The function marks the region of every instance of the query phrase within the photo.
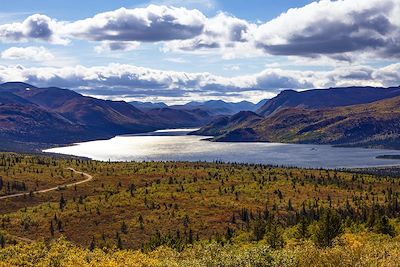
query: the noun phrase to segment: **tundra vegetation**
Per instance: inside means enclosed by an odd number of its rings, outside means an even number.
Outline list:
[[[397,266],[400,255],[400,206],[399,201],[400,181],[392,171],[389,176],[385,171],[376,170],[365,173],[360,170],[354,171],[293,168],[250,164],[189,162],[103,162],[81,159],[0,153],[0,196],[6,196],[21,192],[25,195],[0,200],[0,266]],[[82,175],[68,169],[68,167],[94,176],[94,180],[75,186],[64,186],[86,178]],[[57,190],[40,194],[35,191],[58,186]]]

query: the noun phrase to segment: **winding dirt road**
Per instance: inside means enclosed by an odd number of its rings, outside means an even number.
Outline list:
[[[76,182],[69,184],[56,186],[51,188],[34,191],[31,193],[36,194],[40,194],[58,190],[60,188],[65,188],[81,184],[86,183],[92,180],[93,178],[93,176],[84,172],[76,171],[75,169],[71,168],[67,168],[67,169],[72,171],[77,174],[80,174],[86,177],[86,179],[81,181]],[[16,194],[15,194],[3,196],[0,197],[0,200],[6,199],[23,196],[25,195],[27,196],[30,194],[28,193],[18,193]]]

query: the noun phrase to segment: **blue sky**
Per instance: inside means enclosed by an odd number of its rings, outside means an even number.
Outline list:
[[[275,95],[285,89],[304,90],[308,88],[357,85],[391,86],[399,85],[400,21],[396,15],[400,5],[398,0],[372,0],[306,1],[302,0],[264,1],[259,0],[241,1],[214,0],[94,1],[15,0],[3,2],[0,14],[0,81],[20,80],[42,86],[54,86],[67,87],[89,95],[105,98],[130,100],[163,101],[175,103],[193,100],[222,99],[231,101],[250,100],[254,102]]]
[[[195,8],[199,9],[208,15],[214,15],[219,11],[227,12],[244,19],[256,21],[257,20],[269,20],[284,12],[290,8],[301,7],[312,2],[311,0],[254,0],[248,1],[230,0],[224,0],[182,1],[139,1],[120,0],[106,1],[102,1],[88,0],[84,1],[74,0],[65,1],[43,0],[28,1],[24,0],[15,0],[13,1],[6,1],[2,3],[2,13],[14,13],[18,18],[18,13],[32,14],[35,13],[42,13],[63,20],[72,20],[79,19],[94,15],[98,13],[117,9],[121,7],[132,8],[153,4],[160,4],[182,6],[189,8]],[[24,16],[19,17],[24,19]]]

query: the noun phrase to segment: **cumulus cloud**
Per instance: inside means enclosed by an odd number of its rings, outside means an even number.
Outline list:
[[[24,42],[32,40],[49,42],[55,44],[66,44],[72,39],[79,39],[91,41],[98,41],[102,43],[96,47],[96,51],[117,51],[115,50],[128,51],[133,50],[139,46],[139,42],[153,42],[190,39],[199,35],[203,32],[204,25],[207,18],[199,11],[195,9],[178,8],[178,7],[158,5],[150,5],[144,8],[138,8],[130,9],[122,8],[113,11],[101,13],[86,19],[69,22],[60,22],[45,15],[37,14],[30,16],[21,22],[0,25],[0,41],[5,42]]]
[[[225,58],[229,59],[237,57],[242,57],[248,55],[250,52],[253,56],[255,52],[252,35],[257,26],[244,20],[232,16],[221,12],[216,16],[208,19],[205,23],[203,32],[194,38],[182,41],[173,41],[166,43],[164,51],[202,52],[203,51],[208,52],[214,50],[219,51],[223,56]]]
[[[366,53],[370,56],[386,58],[400,57],[400,20],[398,15],[400,11],[400,2],[396,0],[373,0],[369,1],[359,0],[323,0],[298,8],[290,9],[276,18],[261,24],[250,23],[221,12],[217,17],[207,19],[203,33],[196,37],[180,42],[167,42],[165,52],[170,50],[196,53],[207,51],[219,51],[225,59],[258,56],[262,54],[307,57],[314,57],[327,56],[338,61],[352,61],[360,57],[360,53]]]
[[[108,51],[131,51],[136,49],[140,46],[140,42],[132,41],[102,41],[101,44],[95,47],[95,51],[98,53],[100,53]]]
[[[123,64],[111,64],[106,66],[88,67],[81,66],[71,67],[33,67],[27,68],[20,66],[0,66],[0,81],[22,81],[41,86],[55,86],[71,88],[88,95],[106,98],[133,98],[137,97],[144,98],[158,97],[175,99],[194,98],[202,99],[207,98],[225,98],[229,97],[241,100],[250,94],[254,100],[258,96],[278,94],[282,89],[297,89],[324,88],[336,86],[361,85],[378,86],[396,86],[400,84],[400,64],[394,64],[378,69],[362,66],[318,72],[292,71],[277,69],[267,69],[256,74],[233,77],[226,77],[205,73],[197,73],[166,71],[146,68]]]
[[[226,59],[266,55],[278,55],[308,57],[327,56],[338,61],[352,61],[362,53],[381,58],[399,58],[400,51],[400,2],[396,0],[323,0],[309,4],[303,7],[290,9],[276,18],[264,23],[253,23],[222,12],[213,17],[207,17],[197,9],[181,7],[166,6],[170,4],[182,4],[180,0],[166,0],[153,2],[164,5],[150,5],[146,7],[128,9],[122,8],[113,11],[101,13],[85,19],[69,22],[60,22],[44,15],[34,14],[22,22],[0,25],[0,42],[37,40],[60,44],[65,44],[70,40],[77,39],[101,42],[96,48],[97,51],[129,51],[136,48],[139,42],[164,43],[164,51],[177,51],[189,53],[219,53]],[[195,4],[203,1],[191,0],[184,2]],[[211,6],[214,1],[208,1]]]
[[[291,9],[272,20],[258,27],[255,32],[256,45],[267,53],[277,55],[315,56],[322,55],[328,55],[343,60],[348,60],[347,56],[343,58],[343,53],[352,52],[371,52],[386,57],[398,57],[400,53],[400,22],[398,18],[400,2],[396,0],[341,0],[337,1],[323,0],[318,2],[314,2],[301,8]]]
[[[400,63],[396,63],[379,69],[372,74],[373,79],[384,81],[385,81],[388,86],[396,85],[400,86]]]
[[[35,40],[48,42],[58,44],[67,44],[69,40],[60,37],[62,30],[63,25],[55,20],[52,19],[44,15],[36,14],[28,17],[22,22],[7,24],[0,25],[0,41],[5,42],[24,42],[30,40]]]
[[[44,61],[52,60],[55,58],[53,54],[48,50],[44,47],[38,47],[31,46],[27,47],[12,47],[5,50],[0,54],[2,59],[11,60],[23,60]]]
[[[121,8],[117,10],[98,14],[94,17],[81,20],[70,23],[67,27],[69,34],[76,37],[96,41],[131,41],[154,42],[172,40],[180,40],[193,38],[202,32],[206,18],[199,10],[189,10],[185,8],[180,8],[163,6],[149,5],[148,7],[131,9]]]
[[[268,69],[257,75],[256,83],[259,88],[265,88],[270,89],[274,88],[279,89],[284,89],[293,88],[297,89],[306,88],[310,88],[314,86],[313,81],[314,76],[308,77],[303,73],[292,71],[286,71],[278,69]]]
[[[79,89],[91,91],[99,93],[101,91],[105,94],[119,94],[122,92],[144,92],[151,95],[153,91],[159,94],[168,95],[172,92],[177,93],[184,94],[188,92],[196,92],[200,94],[216,92],[227,94],[235,92],[242,92],[252,90],[260,90],[277,91],[284,88],[305,87],[308,83],[295,81],[302,72],[284,73],[280,74],[281,70],[269,70],[253,75],[233,77],[234,78],[215,75],[208,73],[195,73],[158,70],[123,64],[111,64],[106,66],[88,67],[81,66],[57,68],[43,67],[33,67],[27,68],[20,66],[4,66],[0,67],[0,80],[3,82],[17,80],[35,84],[42,86],[48,86],[52,85]]]

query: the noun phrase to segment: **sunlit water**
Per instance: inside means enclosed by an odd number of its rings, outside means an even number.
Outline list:
[[[48,152],[87,157],[97,160],[108,161],[214,161],[256,163],[317,168],[340,168],[399,165],[400,160],[376,159],[377,155],[393,155],[400,154],[400,151],[356,148],[341,148],[322,145],[307,145],[272,143],[220,143],[204,141],[205,136],[190,136],[185,134],[191,129],[183,129],[179,130],[166,130],[137,135],[118,136],[108,140],[103,140],[80,143],[72,146],[53,148],[44,151]]]

